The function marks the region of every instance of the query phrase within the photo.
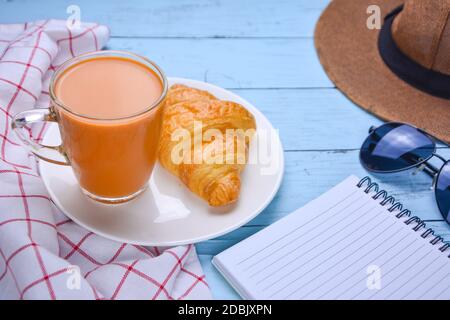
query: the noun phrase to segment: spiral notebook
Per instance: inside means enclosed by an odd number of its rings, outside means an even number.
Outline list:
[[[367,177],[361,180],[353,175],[316,199],[279,221],[219,254],[212,259],[216,267],[243,298],[250,299],[450,299],[450,247],[418,218],[414,216],[398,202]]]

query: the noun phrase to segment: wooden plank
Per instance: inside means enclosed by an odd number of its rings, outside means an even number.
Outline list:
[[[319,62],[314,48],[312,39],[176,39],[115,39],[110,40],[107,48],[132,51],[146,56],[158,63],[168,75],[195,79],[213,83],[226,88],[275,88],[334,87],[323,70]]]
[[[28,0],[22,1],[0,0],[0,22],[5,23],[23,22],[51,18],[65,19],[69,16],[66,12],[66,8],[73,3],[80,7],[82,21],[91,21],[109,25],[113,36],[164,37],[312,37],[315,23],[321,12],[330,0],[299,0],[295,1],[283,0],[276,1],[262,0],[243,1],[239,0],[220,0],[216,1],[202,0],[180,0],[176,1],[154,0],[150,1],[140,0],[133,0],[93,1],[89,0],[39,1]]]
[[[233,89],[234,92],[251,102],[265,114],[279,132],[285,151],[304,150],[344,150],[359,149],[362,143],[368,134],[368,130],[372,125],[377,126],[384,122],[354,104],[338,90],[332,89]],[[440,143],[440,147],[445,146]]]
[[[232,90],[258,107],[278,130],[285,150],[289,151],[296,150],[314,150],[359,149],[366,136],[371,125],[378,125],[382,123],[379,119],[356,106],[337,89],[310,89],[250,90]]]

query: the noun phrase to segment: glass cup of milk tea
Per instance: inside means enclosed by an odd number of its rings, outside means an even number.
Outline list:
[[[29,150],[39,158],[57,164],[71,166],[83,193],[95,200],[104,203],[121,203],[133,199],[145,190],[157,158],[158,146],[161,124],[162,103],[167,93],[168,87],[167,79],[161,69],[153,62],[143,57],[129,52],[107,50],[93,52],[78,56],[62,64],[55,72],[51,80],[49,89],[51,101],[50,109],[35,109],[22,112],[13,117],[12,127]],[[46,146],[32,139],[25,129],[31,123],[49,121],[58,123],[62,144],[58,146]]]

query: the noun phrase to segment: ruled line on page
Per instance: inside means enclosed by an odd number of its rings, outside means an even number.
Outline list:
[[[415,250],[407,256],[406,259],[403,260],[399,263],[393,268],[388,271],[389,272],[384,273],[384,276],[387,276],[388,273],[398,267],[401,263],[402,264],[410,258],[416,255],[417,250]],[[351,297],[350,299],[352,300],[354,299],[366,290],[366,288],[364,288],[356,294]],[[383,268],[392,258],[391,256],[390,259],[379,266],[381,268]],[[353,287],[358,283],[366,279],[366,276],[354,284],[353,283]],[[420,247],[421,250],[425,245],[425,244]],[[374,294],[371,297],[378,293],[379,291]],[[416,241],[412,242],[415,243]]]
[[[338,288],[343,284],[349,280],[362,271],[362,269],[358,269],[360,270],[357,270],[349,276],[333,287],[331,288],[319,297],[318,299],[322,299],[325,296]],[[409,236],[406,235],[402,237],[399,240],[393,244],[386,250],[381,252],[381,254],[371,260],[375,261],[377,260],[385,254],[387,253],[404,240]],[[410,246],[414,243],[407,243],[405,247],[403,248],[405,249]]]
[[[350,197],[358,192],[358,190],[355,190],[347,196],[345,198],[341,199],[336,203],[329,208],[318,215],[316,216],[312,219],[308,221],[304,224],[298,227],[287,234],[284,235],[275,241],[255,252],[251,255],[249,256],[237,263],[237,265],[239,265],[253,257],[279,241],[288,236],[293,232],[316,219],[323,214],[327,213],[327,212],[346,200]]]
[[[406,294],[401,298],[398,300],[402,300],[404,299],[417,289],[423,285],[424,285],[428,278],[425,277],[421,282],[420,282]],[[448,264],[444,263],[437,270],[433,271],[434,274],[440,271],[445,267],[447,267],[447,265]],[[440,294],[436,295],[439,296]],[[449,287],[450,289],[450,284]],[[444,291],[446,291],[445,289]]]
[[[324,230],[323,230],[314,237],[308,239],[309,241],[301,243],[301,244],[288,253],[290,254],[304,246],[308,244],[310,241],[315,239],[320,236],[323,236],[323,232],[325,232],[338,225],[345,222],[349,217],[353,216],[354,213],[358,214],[360,209],[366,205],[370,201],[365,201],[362,205],[350,213],[351,215],[346,217],[343,219],[339,220],[338,224],[333,224],[329,226]],[[276,263],[281,261],[277,259],[273,259],[275,260],[269,265],[265,265],[260,269],[256,271],[249,275],[249,279],[259,274],[263,270],[271,266]],[[292,243],[299,240],[308,234],[310,232],[307,232],[292,240]],[[265,255],[265,257],[261,259],[255,265],[259,264],[267,258],[267,256],[271,256],[271,253]],[[335,217],[346,211],[342,210],[336,213]],[[317,228],[315,226],[309,230],[312,231],[317,231]],[[279,252],[280,248],[276,248],[272,253]],[[345,228],[349,225],[347,223],[344,228]],[[242,270],[247,272],[248,269]],[[355,204],[355,201],[350,204]],[[342,229],[337,231],[338,232],[342,231]],[[285,254],[282,258],[286,257]],[[282,269],[281,267],[278,271]],[[307,251],[308,252],[311,250]]]
[[[313,246],[311,246],[313,247],[306,252],[304,252],[292,259],[284,265],[279,268],[277,268],[277,272],[271,274],[264,279],[265,280],[272,277],[273,276],[279,275],[279,278],[271,282],[270,285],[266,285],[262,290],[265,291],[269,288],[281,278],[285,277],[286,275],[287,274],[281,275],[279,274],[282,269],[294,262],[299,258],[314,250],[317,250],[317,247]],[[342,220],[338,223],[344,223],[345,226],[342,228],[338,230],[332,235],[328,238],[333,238],[333,236],[340,233],[346,229],[350,227],[350,224],[343,222],[346,220]],[[362,218],[365,217],[363,213],[355,220],[353,221],[357,221]],[[315,257],[317,257],[323,254],[323,252],[319,252]],[[357,209],[353,212],[360,213],[359,210],[361,207]],[[334,247],[332,246],[325,250],[324,252]],[[340,241],[347,239],[347,236],[346,238],[342,238]],[[334,245],[338,244],[340,242],[335,242]],[[337,225],[333,225],[330,227],[334,227]],[[328,239],[326,243],[330,243]],[[304,264],[308,263],[308,261],[307,260]],[[348,218],[352,216],[349,216],[345,218]],[[282,260],[278,260],[279,263]],[[294,252],[297,251],[296,248]],[[283,257],[284,258],[287,256]]]
[[[385,277],[397,268],[404,263],[410,258],[417,254],[417,251],[415,251],[405,259],[401,261],[387,272],[385,273],[384,274],[384,278]],[[433,251],[428,251],[422,256],[418,259],[414,260],[417,261],[421,261],[431,254],[432,252]],[[395,280],[388,282],[389,283],[383,285],[383,287],[384,289],[388,287],[392,284],[394,283],[397,284],[398,279],[395,279]],[[371,296],[370,294],[369,299],[372,299],[374,296],[379,295],[380,291],[375,291]],[[412,265],[408,265],[404,270],[408,270],[411,266]],[[423,244],[421,248],[424,248],[425,244],[424,246]],[[383,296],[386,298],[389,296]]]
[[[338,241],[333,243],[333,245],[329,247],[325,250],[319,253],[311,259],[307,261],[298,267],[296,271],[299,271],[301,267],[302,267],[318,257],[323,256],[323,254],[330,250],[330,249],[334,249],[337,244],[344,240],[348,240],[350,238],[347,234]],[[317,267],[317,265],[315,265],[306,272],[301,272],[300,276],[292,280],[285,286],[274,293],[272,293],[271,297],[281,292],[300,280],[306,276],[306,275]],[[301,286],[296,288],[283,298],[281,299],[286,299],[294,294],[306,284],[302,283]],[[361,239],[369,232],[373,230],[379,226],[376,223],[368,232],[361,235],[356,239],[353,239],[353,242],[359,241]],[[340,254],[342,252],[338,251],[330,256],[326,256],[328,260]],[[370,221],[373,221],[372,217],[369,216],[369,219],[362,225],[364,225]],[[341,263],[345,258],[340,260]],[[315,278],[311,279],[315,281]],[[366,213],[370,211],[369,209]]]
[[[396,293],[403,288],[409,283],[411,279],[408,277],[404,283],[400,286],[398,286],[390,293],[383,298],[387,299],[392,296]],[[437,256],[437,257],[423,267],[422,268],[421,270],[416,273],[419,274],[420,274],[427,269],[436,262],[439,258],[439,256]],[[395,280],[392,280],[383,286],[383,289],[385,289],[395,282]],[[431,252],[427,253],[430,254]],[[396,283],[397,285],[399,284],[397,283]]]
[[[348,292],[348,291],[352,289],[358,284],[365,280],[367,277],[365,274],[364,277],[358,279],[357,281],[353,282],[349,288],[338,296],[336,299],[340,299],[343,295],[344,294]],[[416,240],[413,242],[409,242],[407,246],[398,251],[400,252],[405,251],[405,249],[406,249],[413,246],[417,241]],[[364,289],[360,291],[355,295],[354,295],[348,300],[352,299],[357,298],[355,297],[359,295],[367,289],[365,287]],[[380,269],[385,266],[385,264],[389,262],[391,258],[390,256],[388,259],[388,260],[383,263],[384,264],[379,265]],[[409,255],[412,256],[415,254],[415,251],[414,251]]]
[[[317,286],[299,298],[300,299],[302,299],[307,296],[318,290],[320,288],[327,283],[327,281],[323,281],[319,286]],[[354,253],[358,253],[362,252],[361,249],[367,245],[371,241],[368,241],[352,252],[352,254]],[[371,254],[371,251],[364,251],[364,255],[358,258],[358,261],[362,260],[362,259]],[[384,239],[378,243],[377,244],[373,250],[379,249],[378,248],[382,245],[383,245],[385,240],[387,240],[388,239]],[[339,271],[339,273],[343,273],[351,267],[354,265],[350,263],[347,267],[342,270]],[[389,227],[384,230],[387,231],[396,226],[398,227],[399,226],[394,223],[389,226]],[[385,235],[385,233],[379,233],[375,238],[371,239],[372,242],[379,237],[383,235]],[[332,279],[335,275],[333,273],[332,275],[328,280]],[[379,224],[378,226],[379,226],[383,224]],[[336,264],[332,266],[334,267]],[[385,219],[383,222],[386,221]]]
[[[429,292],[433,289],[439,284],[441,283],[443,279],[446,279],[449,275],[450,277],[450,273],[446,273],[448,274],[443,278],[435,283],[435,284],[431,287],[420,296],[417,298],[420,299],[423,297]]]
[[[291,216],[281,220],[220,254],[216,258],[227,273],[230,279],[244,288],[249,297],[257,299],[390,299],[450,298],[449,262],[446,254],[441,255],[427,240],[396,216],[396,212],[391,212],[362,188],[357,188],[358,178],[351,176],[334,188],[301,209],[295,211]],[[378,275],[373,273],[372,267],[379,269]]]
[[[447,273],[446,276],[436,283],[436,285],[435,285],[424,293],[422,296],[426,295],[426,294],[438,284],[440,283],[445,279],[447,279],[450,275],[450,273]],[[432,299],[436,299],[440,297],[443,293],[448,291],[450,288],[450,283],[448,286]]]

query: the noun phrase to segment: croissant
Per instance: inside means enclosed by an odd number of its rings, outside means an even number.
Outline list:
[[[240,173],[247,163],[249,143],[256,129],[255,119],[251,113],[238,103],[220,100],[206,91],[196,89],[181,85],[175,85],[170,88],[164,103],[161,134],[159,150],[159,160],[163,167],[176,176],[193,192],[205,200],[212,206],[221,206],[229,204],[237,200],[239,196],[241,184]],[[174,139],[174,134],[181,129],[191,138],[180,144],[180,140]],[[201,134],[196,134],[196,124],[201,123]],[[178,156],[178,161],[174,161],[174,155]],[[206,138],[208,132],[213,134]],[[184,147],[180,153],[180,145]]]

